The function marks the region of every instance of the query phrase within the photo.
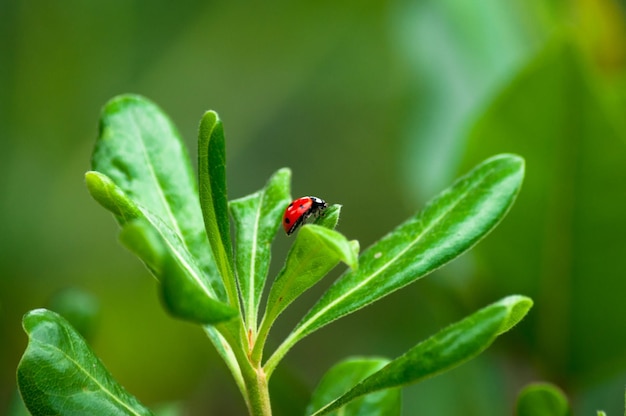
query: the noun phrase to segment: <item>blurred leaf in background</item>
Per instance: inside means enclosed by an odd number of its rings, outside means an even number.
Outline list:
[[[24,312],[44,305],[55,292],[68,286],[88,290],[100,303],[99,323],[91,345],[110,371],[144,403],[185,402],[190,414],[237,414],[245,412],[233,382],[199,330],[169,318],[159,304],[155,285],[141,265],[117,243],[115,222],[90,199],[82,179],[88,167],[101,106],[117,93],[141,93],[156,102],[171,116],[194,155],[198,121],[206,109],[218,110],[225,126],[229,193],[233,199],[259,189],[278,167],[292,167],[294,196],[313,194],[343,206],[340,230],[366,247],[415,211],[468,167],[496,153],[517,152],[527,159],[527,180],[514,209],[498,229],[469,254],[433,276],[311,336],[287,356],[272,385],[277,415],[302,413],[309,394],[325,370],[349,354],[397,356],[419,338],[504,295],[517,292],[534,298],[536,307],[529,319],[485,356],[446,375],[408,388],[403,413],[464,414],[510,414],[517,391],[530,379],[549,378],[570,395],[575,410],[587,415],[602,407],[608,414],[622,414],[622,387],[626,380],[624,315],[620,296],[626,289],[622,182],[625,175],[624,4],[613,0],[471,2],[424,0],[256,3],[187,1],[174,7],[168,2],[69,2],[43,4],[17,0],[0,3],[0,414],[6,409],[15,389],[15,368],[27,341],[19,326]],[[313,303],[322,286],[277,323],[276,338],[287,331]],[[289,242],[279,237],[270,272],[278,272]],[[416,330],[408,337],[403,329],[409,324]]]

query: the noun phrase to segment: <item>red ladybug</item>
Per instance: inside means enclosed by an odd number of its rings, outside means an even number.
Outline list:
[[[317,197],[311,196],[305,196],[292,201],[286,209],[283,218],[283,226],[286,233],[290,235],[306,221],[310,216],[317,216],[328,207],[327,203],[323,200]]]

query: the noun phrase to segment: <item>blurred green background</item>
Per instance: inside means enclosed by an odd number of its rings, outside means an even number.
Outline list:
[[[229,198],[241,197],[261,187],[272,172],[285,165],[293,169],[293,196],[316,195],[344,206],[339,230],[367,246],[410,215],[457,176],[485,158],[499,152],[517,152],[527,159],[527,178],[517,202],[501,226],[470,253],[427,278],[310,336],[289,353],[272,382],[276,415],[301,415],[311,390],[334,361],[356,353],[395,357],[438,329],[509,293],[530,295],[536,303],[528,318],[479,358],[451,372],[405,390],[404,415],[510,415],[516,393],[529,380],[555,381],[570,396],[577,414],[621,414],[626,382],[626,112],[626,4],[610,0],[484,0],[480,1],[422,0],[319,2],[257,2],[141,1],[47,2],[3,0],[0,9],[0,414],[15,410],[15,368],[27,342],[19,321],[28,309],[57,304],[68,288],[79,289],[95,316],[90,343],[114,376],[144,403],[152,407],[178,408],[188,415],[246,413],[233,381],[199,328],[169,318],[160,306],[155,283],[140,263],[116,242],[117,228],[111,216],[90,199],[83,180],[96,134],[100,108],[112,96],[128,92],[143,94],[156,102],[175,120],[195,162],[197,124],[205,109],[217,110],[226,126]],[[321,286],[292,308],[272,335],[277,343],[322,292]],[[277,270],[290,242],[280,234],[273,254]]]

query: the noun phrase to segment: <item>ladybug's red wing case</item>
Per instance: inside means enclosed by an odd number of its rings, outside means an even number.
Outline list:
[[[309,196],[304,197],[292,201],[286,209],[283,218],[283,227],[287,235],[290,235],[298,229],[310,216],[318,216],[323,210],[327,208],[327,203],[320,198]]]

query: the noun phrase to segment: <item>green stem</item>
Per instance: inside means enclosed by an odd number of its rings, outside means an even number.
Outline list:
[[[260,366],[254,367],[249,364],[245,366],[244,375],[244,380],[247,388],[248,402],[247,400],[249,411],[251,416],[271,416],[272,412],[268,387],[268,380],[263,369]]]
[[[218,329],[227,341],[230,346],[241,371],[241,376],[243,379],[244,389],[242,393],[251,416],[271,416],[272,412],[268,386],[268,378],[263,368],[258,363],[254,365],[248,352],[247,338],[244,334],[240,333],[238,329],[240,321],[233,321],[238,323],[218,325]]]

